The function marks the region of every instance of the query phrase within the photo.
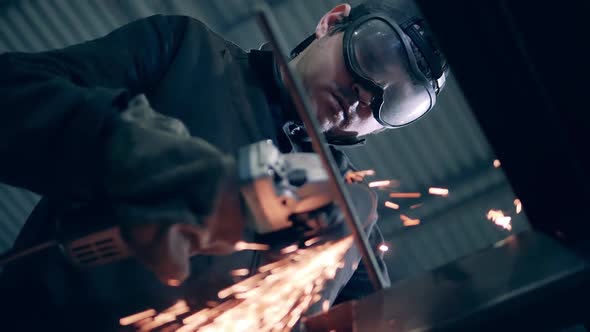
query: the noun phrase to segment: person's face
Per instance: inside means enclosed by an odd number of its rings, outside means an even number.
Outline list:
[[[343,32],[327,33],[332,25],[343,16],[347,16],[350,10],[350,5],[341,5],[336,7],[322,18],[316,30],[317,39],[304,50],[294,61],[296,70],[302,78],[303,83],[315,109],[322,131],[326,133],[328,137],[349,137],[362,136],[383,128],[374,118],[369,104],[372,98],[372,94],[356,82],[348,71],[344,61],[343,48]]]

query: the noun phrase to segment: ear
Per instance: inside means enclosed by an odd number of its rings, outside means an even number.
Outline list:
[[[348,4],[340,4],[332,9],[321,18],[316,28],[316,37],[320,38],[324,36],[329,32],[330,28],[344,17],[347,17],[350,13],[352,7]]]

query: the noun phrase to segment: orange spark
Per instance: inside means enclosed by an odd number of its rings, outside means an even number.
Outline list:
[[[165,313],[161,313],[154,317],[153,321],[149,323],[142,326],[139,330],[140,331],[150,331],[159,327],[167,323],[174,321],[176,318],[176,316],[172,314]]]
[[[382,252],[387,252],[389,250],[389,246],[383,243],[384,244],[382,244],[377,248]]]
[[[205,320],[201,322],[201,321],[196,322],[185,325],[174,331],[179,332],[194,332],[198,331],[199,326],[203,324],[207,321],[207,318],[205,318]]]
[[[319,237],[314,237],[316,238],[312,238],[304,242],[304,244],[307,248],[308,247],[320,241],[322,239]]]
[[[393,182],[390,180],[385,180],[381,181],[374,181],[369,183],[369,187],[384,187],[388,186]]]
[[[146,318],[156,315],[156,311],[153,309],[149,309],[126,317],[120,319],[120,325],[125,326],[130,325],[139,321]]]
[[[274,269],[282,266],[288,264],[288,261],[283,260],[279,260],[279,261],[267,264],[260,267],[258,268],[259,272],[266,272],[270,271]]]
[[[142,328],[144,326],[153,322],[153,317],[150,317],[143,319],[133,324],[137,329]]]
[[[499,168],[501,165],[501,164],[500,160],[496,159],[493,161],[493,165],[495,168]]]
[[[372,170],[361,170],[359,171],[349,171],[345,174],[345,178],[348,183],[362,182],[366,176],[374,176],[376,171]]]
[[[505,216],[504,215],[504,213],[500,210],[498,210],[490,209],[486,215],[488,219],[493,220],[497,218]]]
[[[385,206],[392,209],[397,209],[395,210],[399,209],[399,205],[395,203],[390,201],[386,201],[385,204]]]
[[[239,269],[233,270],[229,273],[233,276],[247,276],[249,273],[250,272],[249,269],[243,268],[244,269]]]
[[[498,225],[508,230],[511,230],[512,226],[511,225],[511,217],[507,216],[499,218],[493,221]]]
[[[168,286],[176,287],[181,285],[182,282],[180,280],[174,279],[168,279],[167,282]]]
[[[280,331],[289,330],[297,324],[301,317],[312,305],[321,301],[321,293],[327,282],[335,277],[338,269],[344,267],[343,257],[353,244],[352,236],[340,240],[326,243],[309,248],[299,249],[278,261],[264,266],[259,269],[264,271],[220,291],[220,298],[228,298],[217,307],[204,309],[190,315],[182,320],[183,325],[177,330],[183,332],[204,331]],[[157,328],[173,317],[170,313],[157,315],[148,327]],[[329,303],[323,302],[322,309],[329,307]]]
[[[182,322],[185,324],[189,324],[194,323],[200,321],[204,318],[206,319],[202,322],[204,322],[208,319],[205,318],[207,318],[206,313],[210,311],[210,309],[209,308],[205,308],[185,318],[184,318]]]
[[[516,209],[516,213],[519,214],[522,210],[522,204],[521,202],[518,198],[514,200],[514,204]]]
[[[183,314],[189,311],[190,310],[188,306],[187,305],[186,301],[182,300],[179,300],[172,306],[167,309],[164,310],[164,313],[167,313],[172,314],[176,316]]]
[[[177,332],[181,326],[179,323],[173,323],[159,330],[159,332]]]
[[[441,188],[431,187],[429,189],[429,193],[433,195],[446,196],[444,197],[448,196],[449,192],[449,190],[445,188]]]
[[[487,219],[492,221],[497,225],[502,227],[510,231],[512,229],[511,222],[511,217],[507,216],[505,216],[503,212],[499,210],[490,209],[486,215]]]
[[[362,176],[373,176],[375,175],[375,171],[371,169],[367,170],[363,170],[357,171],[358,174]]]
[[[297,244],[293,244],[293,245],[288,246],[280,250],[281,255],[282,254],[286,254],[294,252],[298,249],[298,245]]]
[[[403,222],[403,225],[408,227],[411,226],[415,226],[420,224],[420,220],[418,219],[413,219],[401,213],[400,218]]]
[[[416,204],[412,205],[411,204],[410,209],[415,209],[420,207],[424,204],[421,203]]]
[[[271,247],[265,244],[254,243],[250,243],[242,241],[238,241],[235,245],[235,249],[236,251],[247,250],[267,250]]]
[[[394,198],[417,198],[421,197],[421,194],[417,192],[409,192],[405,193],[399,192],[394,192],[396,193],[391,193],[390,192],[389,197]]]
[[[220,303],[216,301],[207,301],[206,304],[207,306],[212,308],[218,306]]]

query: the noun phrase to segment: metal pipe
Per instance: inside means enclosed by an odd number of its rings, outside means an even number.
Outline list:
[[[345,219],[352,233],[354,240],[361,254],[362,259],[375,290],[380,290],[389,286],[378,266],[377,261],[368,241],[367,237],[355,211],[349,195],[344,189],[344,182],[328,148],[324,135],[320,133],[319,126],[307,98],[301,82],[289,66],[285,51],[286,49],[284,41],[280,37],[280,32],[273,15],[266,4],[258,3],[256,13],[259,25],[264,34],[272,46],[279,65],[283,71],[285,82],[295,105],[298,113],[302,120],[310,137],[314,151],[318,154],[330,178],[330,182],[338,203],[344,213]]]

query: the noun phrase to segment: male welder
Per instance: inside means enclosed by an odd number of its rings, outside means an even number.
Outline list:
[[[33,54],[11,53],[0,55],[0,142],[0,152],[6,157],[0,165],[0,181],[44,195],[16,241],[15,248],[25,248],[53,236],[61,212],[96,201],[99,212],[121,226],[137,260],[130,260],[86,271],[73,268],[56,249],[8,265],[1,281],[3,308],[10,308],[11,317],[35,317],[19,322],[26,325],[59,326],[63,329],[77,329],[75,325],[100,313],[108,316],[114,307],[127,308],[180,298],[189,292],[207,298],[207,289],[217,291],[228,277],[217,272],[242,266],[254,271],[258,263],[255,255],[227,256],[247,231],[236,176],[236,158],[239,147],[269,138],[285,153],[311,150],[309,139],[292,103],[272,53],[263,49],[246,53],[192,18],[177,16],[154,16],[125,25],[102,38],[58,50]],[[377,2],[371,2],[352,8],[346,4],[335,7],[321,18],[314,33],[294,49],[291,60],[310,98],[321,127],[343,172],[350,168],[344,155],[333,146],[360,144],[363,136],[412,123],[431,110],[446,78],[447,64],[422,20]],[[329,302],[345,300],[368,294],[372,288],[361,265],[353,276],[344,276],[339,284],[327,290]],[[130,109],[129,102],[140,93],[146,96],[150,106]],[[189,277],[204,287],[197,290],[174,287]],[[378,229],[374,226],[370,236],[374,244],[379,239]],[[78,220],[82,228],[87,221],[82,214]],[[88,221],[98,211],[89,208]]]

